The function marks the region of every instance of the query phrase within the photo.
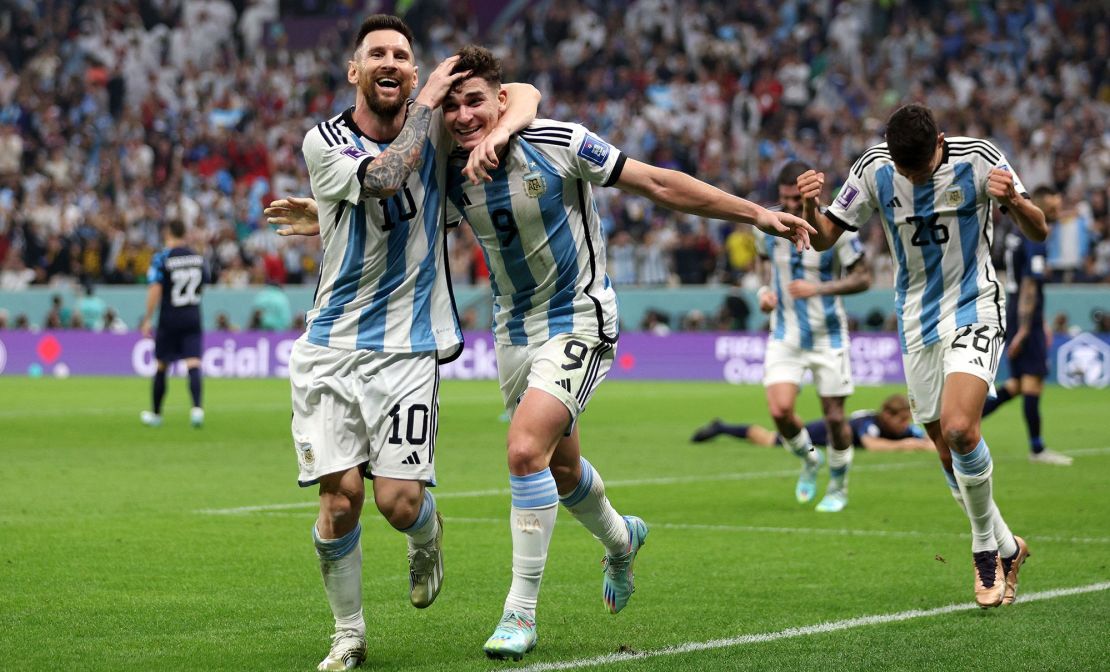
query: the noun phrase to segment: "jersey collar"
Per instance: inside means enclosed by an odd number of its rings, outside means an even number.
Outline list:
[[[353,117],[354,108],[353,104],[342,113],[341,117],[345,123],[352,132],[359,137],[366,139],[379,145],[389,145],[393,140],[380,140],[368,135],[360,129]],[[406,105],[406,116],[407,114],[407,106],[411,106],[413,101],[409,100]]]

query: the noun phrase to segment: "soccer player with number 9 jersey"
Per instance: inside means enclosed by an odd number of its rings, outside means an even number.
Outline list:
[[[1004,293],[990,262],[993,201],[1010,214],[1027,237],[1039,241],[1048,236],[1044,213],[1031,202],[1020,179],[999,150],[988,141],[966,137],[944,138],[927,106],[912,104],[898,109],[887,122],[886,142],[870,148],[856,161],[833,203],[823,212],[818,206],[825,175],[811,170],[798,178],[806,219],[820,231],[814,243],[820,250],[832,244],[845,231],[856,231],[877,211],[895,262],[895,303],[911,406],[916,421],[923,424],[937,447],[953,495],[971,520],[975,599],[983,609],[1014,601],[1019,570],[1029,552],[1024,540],[1011,534],[992,497],[992,462],[987,444],[980,431],[982,409],[997,369],[1004,332]]]

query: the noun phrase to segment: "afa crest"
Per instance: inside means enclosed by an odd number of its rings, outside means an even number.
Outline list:
[[[540,171],[535,170],[528,173],[523,176],[523,181],[526,195],[531,198],[538,198],[547,192],[547,186],[545,178]]]
[[[961,206],[965,198],[962,189],[958,186],[952,186],[943,192],[943,201],[946,206],[955,207]]]
[[[315,455],[311,444],[307,441],[297,441],[296,444],[301,462],[306,466],[311,466],[315,461]]]

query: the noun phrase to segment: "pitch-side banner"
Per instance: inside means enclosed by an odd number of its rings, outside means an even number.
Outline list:
[[[628,332],[621,336],[609,378],[633,380],[691,380],[760,383],[767,338],[763,333],[680,333],[664,336]],[[77,331],[9,332],[0,332],[0,375],[128,375],[149,376],[154,372],[153,341],[134,333],[118,335]],[[288,358],[298,333],[246,332],[205,334],[202,361],[206,377],[287,377]],[[1064,372],[1059,382],[1071,386],[1105,386],[1110,384],[1110,337],[1083,334],[1073,339],[1057,339],[1050,360],[1053,380],[1058,369]],[[897,335],[861,333],[851,337],[852,375],[858,384],[902,383],[905,379]],[[492,336],[487,332],[466,333],[466,348],[458,359],[442,368],[443,378],[468,379],[495,379],[497,372]],[[180,374],[184,367],[179,363],[175,371]]]

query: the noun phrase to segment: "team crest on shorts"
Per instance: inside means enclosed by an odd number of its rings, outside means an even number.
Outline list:
[[[297,441],[296,446],[298,451],[298,455],[301,461],[304,465],[309,466],[313,464],[315,460],[315,456],[312,447],[311,443]]]
[[[522,176],[526,195],[531,198],[538,198],[546,192],[547,188],[546,181],[542,173],[536,169]]]
[[[964,200],[963,190],[958,186],[951,186],[943,194],[943,200],[946,206],[956,207],[962,204]]]

